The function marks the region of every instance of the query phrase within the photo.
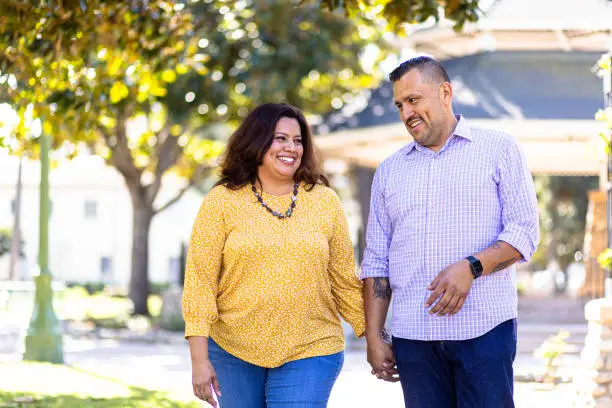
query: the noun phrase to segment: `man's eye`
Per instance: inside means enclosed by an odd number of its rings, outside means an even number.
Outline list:
[[[410,103],[414,103],[418,100],[415,98],[410,98],[409,101]]]

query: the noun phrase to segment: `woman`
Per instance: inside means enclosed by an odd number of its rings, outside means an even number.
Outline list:
[[[183,302],[183,311],[191,355],[194,394],[217,407],[213,393],[217,395],[221,408],[326,408],[331,389],[343,365],[344,338],[339,315],[349,322],[358,336],[362,336],[365,328],[361,284],[355,273],[353,251],[341,202],[321,172],[310,131],[304,116],[297,108],[283,104],[264,104],[253,110],[229,140],[222,165],[220,180],[205,198],[193,227],[188,254]]]

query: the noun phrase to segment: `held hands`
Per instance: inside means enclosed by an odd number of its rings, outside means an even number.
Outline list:
[[[462,260],[458,262],[450,265],[441,271],[431,283],[428,289],[432,292],[425,304],[426,309],[433,305],[429,314],[437,314],[442,317],[447,314],[454,315],[461,309],[469,292],[474,279],[471,270],[468,260]]]
[[[399,381],[398,373],[392,347],[389,341],[382,336],[384,335],[378,335],[371,338],[367,338],[367,360],[372,367],[371,373],[379,379],[389,382],[395,382]]]
[[[208,403],[214,407],[217,407],[217,403],[213,396],[213,389],[216,396],[221,396],[221,392],[215,371],[209,359],[196,363],[192,363],[192,382],[194,394],[200,399]]]

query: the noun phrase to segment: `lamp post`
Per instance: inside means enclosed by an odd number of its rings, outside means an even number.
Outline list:
[[[52,277],[48,267],[48,232],[50,204],[49,199],[49,161],[50,137],[43,132],[40,137],[40,164],[41,168],[40,183],[39,248],[39,275],[35,277],[35,296],[33,313],[25,340],[25,351],[23,356],[24,360],[47,362],[63,364],[62,331],[59,320],[56,315],[53,306]]]

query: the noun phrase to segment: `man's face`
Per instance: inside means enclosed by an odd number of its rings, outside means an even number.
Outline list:
[[[394,102],[400,114],[400,118],[415,141],[421,145],[436,150],[442,147],[449,135],[445,134],[447,130],[445,125],[452,114],[450,108],[452,96],[452,90],[447,82],[440,84],[426,77],[417,69],[411,69],[393,84]]]

